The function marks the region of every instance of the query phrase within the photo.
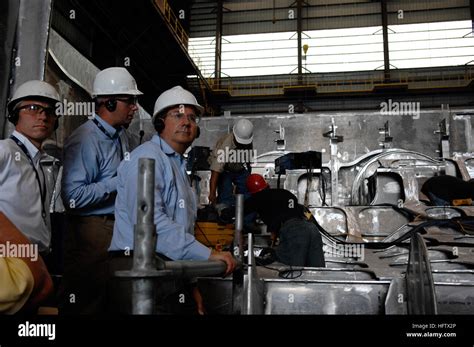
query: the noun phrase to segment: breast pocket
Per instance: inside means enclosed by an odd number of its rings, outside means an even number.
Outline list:
[[[99,144],[99,152],[97,157],[98,159],[98,166],[101,172],[108,171],[113,177],[116,173],[116,171],[120,163],[120,154],[118,150],[114,144],[110,141],[103,140],[98,142]]]

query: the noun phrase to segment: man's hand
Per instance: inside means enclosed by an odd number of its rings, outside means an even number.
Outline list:
[[[215,190],[214,192],[210,192],[208,197],[209,203],[210,204],[214,205],[217,199],[217,196]]]
[[[217,260],[225,262],[227,267],[224,276],[226,276],[232,272],[233,272],[236,266],[236,262],[230,252],[218,252],[213,250],[210,255],[208,260]]]

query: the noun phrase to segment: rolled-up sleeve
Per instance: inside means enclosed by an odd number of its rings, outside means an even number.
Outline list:
[[[231,133],[225,135],[218,140],[209,158],[210,170],[222,173],[224,169],[226,162],[223,157],[223,154],[227,147],[229,151],[230,149],[234,149],[233,140],[233,136]]]
[[[225,163],[218,160],[218,150],[216,147],[212,152],[211,156],[210,157],[210,170],[213,171],[218,172],[220,173],[224,171],[224,169]]]

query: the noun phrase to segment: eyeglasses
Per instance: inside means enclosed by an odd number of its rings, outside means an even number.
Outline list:
[[[200,116],[193,114],[189,114],[191,115],[187,115],[187,119],[192,123],[197,124],[200,122]],[[169,114],[167,115],[174,117],[177,121],[181,121],[184,118],[185,114],[183,113],[178,112]]]
[[[38,115],[44,112],[45,115],[49,117],[57,117],[56,111],[54,107],[45,107],[41,105],[37,104],[30,104],[19,107],[18,110],[26,110],[37,115]]]
[[[127,98],[115,98],[115,100],[123,102],[129,105],[136,105],[138,102],[138,98],[135,96],[131,96]]]

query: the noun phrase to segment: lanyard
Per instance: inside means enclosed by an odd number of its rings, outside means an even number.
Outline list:
[[[122,145],[118,131],[112,136],[111,136],[103,126],[103,125],[99,123],[99,121],[95,118],[91,120],[94,122],[94,123],[99,129],[101,131],[109,138],[113,140],[117,139],[120,147],[120,160],[122,161],[124,157],[123,154]]]
[[[46,181],[43,169],[42,168],[40,163],[39,166],[42,173],[44,185],[42,184],[41,183],[40,179],[39,174],[35,166],[32,158],[25,145],[17,138],[13,135],[9,136],[20,148],[25,154],[27,157],[34,171],[37,182],[39,187],[42,207],[42,216],[44,220],[46,217],[45,203],[46,193]]]

